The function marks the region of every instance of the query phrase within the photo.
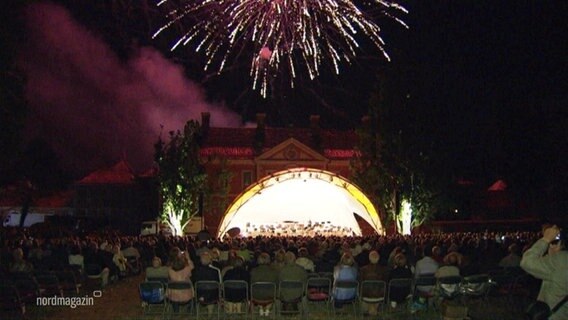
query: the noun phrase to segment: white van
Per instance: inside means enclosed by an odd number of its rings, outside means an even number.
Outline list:
[[[141,227],[140,235],[142,236],[151,235],[161,234],[166,235],[171,235],[171,231],[168,225],[155,220],[152,220],[148,221],[143,221]]]
[[[143,221],[141,227],[140,236],[160,234],[167,235],[172,235],[172,232],[169,226],[165,223],[160,222],[155,220],[148,221]],[[202,217],[193,217],[191,221],[188,224],[185,229],[185,233],[189,235],[196,235],[202,228]]]
[[[29,227],[35,224],[40,223],[44,223],[47,216],[53,215],[54,214],[34,213],[30,212],[26,216],[23,227]],[[21,213],[14,211],[10,211],[6,217],[3,222],[3,227],[19,227],[21,218]]]

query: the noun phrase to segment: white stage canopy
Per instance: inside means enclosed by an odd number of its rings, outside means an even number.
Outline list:
[[[361,235],[361,231],[354,214],[358,215],[371,225],[377,233],[384,234],[384,230],[375,209],[367,197],[362,193],[360,189],[339,175],[327,171],[304,168],[296,168],[279,172],[266,177],[248,188],[230,205],[220,224],[218,236],[223,237],[230,229],[239,228],[243,236],[249,235],[249,231],[265,226],[298,227],[318,224],[337,227],[355,235]]]

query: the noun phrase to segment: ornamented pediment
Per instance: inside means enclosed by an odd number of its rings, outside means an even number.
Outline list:
[[[281,161],[304,162],[310,162],[314,161],[319,162],[326,162],[329,160],[313,149],[293,138],[289,138],[276,146],[260,155],[256,160],[261,162],[266,161]]]

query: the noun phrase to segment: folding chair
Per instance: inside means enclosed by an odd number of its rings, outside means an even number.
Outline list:
[[[39,285],[36,280],[32,275],[25,275],[15,275],[16,279],[13,279],[13,283],[17,290],[18,291],[21,302],[30,307],[27,311],[31,313],[35,313],[35,317],[38,318],[42,317],[44,312],[46,308],[37,305],[37,298],[42,297],[42,293],[40,289]]]
[[[2,316],[8,319],[12,318],[19,319],[24,319],[26,311],[25,307],[25,303],[21,299],[19,293],[17,289],[13,284],[6,282],[0,282],[0,309],[2,312]]]
[[[422,301],[426,300],[426,305],[429,306],[433,299],[436,295],[436,291],[437,279],[433,274],[423,274],[414,279],[414,287],[413,292],[414,298],[418,298],[422,300]],[[428,291],[422,290],[418,287],[425,288],[432,288]]]
[[[146,281],[155,281],[163,283],[165,286],[169,282],[169,278],[167,277],[148,277],[147,276]]]
[[[193,293],[194,291],[193,284],[189,281],[169,281],[166,290],[166,302],[167,300],[166,310],[174,309],[174,304],[180,306],[188,306],[188,315],[191,311],[193,306]],[[185,298],[185,295],[192,297],[192,298],[186,299]],[[180,294],[184,299],[179,299]],[[172,297],[177,297],[173,300]]]
[[[531,279],[535,280],[521,270],[510,268],[508,268],[500,272],[490,272],[489,275],[491,287],[487,296],[495,298],[498,300],[504,299],[507,308],[511,310],[515,310],[523,306],[523,303],[530,301],[531,287],[533,292],[538,292],[538,286],[531,285]]]
[[[357,317],[357,305],[359,290],[359,285],[358,281],[352,280],[354,281],[336,281],[333,287],[332,302],[332,308],[334,318],[337,314],[337,310],[336,306],[352,305],[354,314],[354,317]],[[346,297],[344,299],[343,297],[338,299],[337,295],[340,291],[346,293]]]
[[[136,256],[125,256],[126,259],[128,264],[132,269],[130,269],[130,274],[133,275],[138,275],[140,274],[142,270],[142,266],[140,260],[140,258]]]
[[[436,304],[436,308],[439,309],[447,302],[451,301],[456,302],[461,295],[461,290],[462,276],[447,276],[445,277],[439,277],[437,281],[436,291],[437,295]]]
[[[478,274],[464,277],[462,281],[461,287],[462,295],[464,299],[464,303],[468,304],[471,300],[478,300],[482,302],[486,302],[488,293],[490,288],[489,275],[485,274]]]
[[[80,293],[81,283],[78,282],[76,277],[73,271],[67,270],[60,271],[54,272],[59,281],[59,283],[64,294],[69,293],[72,295],[77,295]]]
[[[329,317],[331,310],[330,311],[331,293],[331,285],[332,283],[330,279],[326,277],[316,277],[312,278],[308,278],[306,286],[306,314],[310,314],[310,305],[323,305],[326,313]]]
[[[85,282],[85,273],[81,265],[69,265],[65,267],[64,270],[69,271],[71,271],[75,276],[76,281],[79,285],[80,289],[84,284]]]
[[[39,285],[34,277],[30,275],[26,275],[28,276],[18,277],[13,280],[16,288],[17,289],[21,299],[24,303],[35,304],[37,298],[42,296],[41,291]]]
[[[221,287],[220,283],[216,281],[211,281],[204,280],[195,282],[196,302],[196,316],[198,320],[200,316],[200,307],[203,306],[209,308],[209,306],[215,306],[216,308],[217,319],[219,319],[220,313],[221,291]]]
[[[160,311],[159,314],[163,316],[166,310],[165,287],[162,282],[151,281],[147,281],[139,284],[139,293],[142,303],[144,310],[144,314],[147,315],[151,314],[152,307],[160,307]]]
[[[300,316],[304,313],[303,298],[305,291],[304,283],[301,281],[280,281],[278,289],[278,297],[280,301],[280,314],[299,314]],[[286,305],[292,308],[292,310],[285,310],[284,305]]]
[[[63,296],[63,291],[58,279],[55,273],[39,273],[34,276],[39,286],[41,292],[43,296]]]
[[[362,308],[364,304],[378,304],[379,306],[384,305],[386,298],[386,282],[381,280],[365,280],[361,282],[361,288],[359,296],[359,301]]]
[[[260,310],[260,308],[265,308],[269,306],[272,306],[271,310],[272,318],[275,319],[277,311],[273,309],[277,308],[276,307],[277,287],[275,283],[271,282],[255,282],[251,284],[250,299],[251,297],[251,312],[253,320],[256,314],[254,308],[258,306]]]
[[[406,309],[409,309],[410,303],[413,299],[413,280],[409,278],[402,278],[398,279],[391,279],[388,284],[387,304],[392,306],[392,302],[396,302],[397,304],[396,308],[392,308],[391,312],[400,311],[399,303],[404,303]]]
[[[86,264],[85,267],[86,285],[90,288],[97,288],[101,286],[102,280],[103,275],[102,273],[103,269],[100,265],[96,264]],[[99,284],[96,284],[97,281],[101,281]]]
[[[239,315],[243,315],[246,319],[248,315],[249,293],[248,287],[249,287],[247,282],[243,280],[227,280],[222,283],[223,291],[223,298],[225,303],[237,304],[241,304],[241,311],[230,310],[226,310],[224,314],[224,318],[226,319],[228,315],[232,316]]]
[[[333,281],[334,277],[334,276],[333,272],[320,272],[318,273],[320,277],[328,278]]]

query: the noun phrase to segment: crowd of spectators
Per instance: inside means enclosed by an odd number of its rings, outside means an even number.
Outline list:
[[[117,233],[95,234],[81,237],[73,236],[44,238],[39,235],[28,234],[11,229],[1,234],[0,249],[0,264],[3,273],[57,269],[73,265],[82,273],[99,273],[102,288],[134,272],[138,263],[146,270],[146,277],[166,277],[173,281],[226,280],[243,280],[250,283],[265,281],[278,283],[283,280],[297,280],[305,282],[311,272],[325,272],[333,274],[333,280],[389,280],[397,278],[411,278],[426,274],[463,276],[482,273],[497,268],[519,268],[522,253],[541,237],[540,232],[527,232],[435,233],[429,234],[350,237],[323,236],[303,237],[256,237],[215,240],[199,240],[193,237],[137,236],[123,236]],[[171,301],[183,301],[193,297],[179,296],[189,293],[170,290],[167,294]],[[347,298],[352,293],[338,289],[333,292],[337,299]],[[227,312],[239,312],[243,306],[236,303],[226,305]],[[262,305],[260,315],[269,315],[271,305]],[[391,300],[395,303],[405,298],[394,292]],[[376,305],[370,304],[367,311],[371,314],[377,314]],[[201,296],[199,300],[215,299],[211,296]],[[427,292],[432,288],[418,288]]]

